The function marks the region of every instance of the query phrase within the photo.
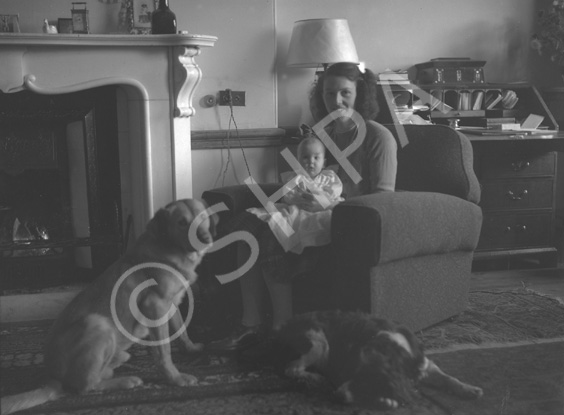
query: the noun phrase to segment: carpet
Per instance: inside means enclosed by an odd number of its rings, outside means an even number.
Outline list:
[[[564,307],[556,300],[523,291],[471,293],[468,310],[458,316],[418,333],[430,355],[446,372],[484,388],[485,396],[481,401],[462,401],[433,390],[422,390],[423,394],[411,405],[389,413],[400,414],[539,414],[561,414],[564,403]],[[83,396],[70,396],[30,410],[25,413],[58,414],[178,414],[336,414],[387,413],[374,411],[364,411],[335,403],[326,389],[306,389],[276,375],[272,369],[255,365],[235,354],[213,354],[183,355],[174,347],[173,358],[179,369],[198,377],[199,385],[189,388],[179,388],[166,385],[155,370],[148,349],[134,345],[131,360],[117,371],[124,375],[137,374],[145,380],[145,386],[133,390],[90,394]],[[0,327],[1,396],[22,392],[40,386],[43,381],[43,365],[42,346],[49,323],[36,322],[25,324],[5,324]]]
[[[564,339],[564,305],[557,299],[542,295],[526,289],[518,289],[509,291],[479,291],[470,293],[468,306],[466,310],[448,320],[417,333],[426,350],[455,350],[461,348],[483,347],[490,345],[520,342],[541,342],[545,339]]]

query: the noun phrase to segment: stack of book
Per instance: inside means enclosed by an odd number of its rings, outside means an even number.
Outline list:
[[[481,125],[480,126],[487,128],[502,128],[502,126],[507,125],[515,125],[517,122],[515,118],[513,117],[499,117],[489,118],[485,117],[487,118],[481,118],[480,121],[481,121]]]
[[[499,129],[504,128],[501,126],[513,125],[517,123],[516,117],[506,116],[508,117],[500,116],[488,116],[487,113],[485,117],[470,117],[464,120],[464,125],[489,129]]]
[[[395,71],[391,70],[387,70],[382,72],[377,75],[378,81],[379,84],[384,85],[405,84],[403,85],[410,84],[408,76],[408,72],[404,70],[397,70]]]
[[[390,101],[394,104],[396,111],[408,111],[412,110],[413,98],[413,86],[409,80],[407,71],[403,70],[387,70],[376,75],[378,84],[383,86],[384,93]]]

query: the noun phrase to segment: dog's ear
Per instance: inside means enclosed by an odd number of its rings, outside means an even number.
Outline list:
[[[422,344],[415,335],[411,331],[404,327],[398,327],[397,331],[404,336],[410,347],[412,356],[424,355],[424,348]]]
[[[168,224],[170,217],[170,212],[163,208],[164,209],[159,209],[152,219],[149,222],[147,226],[147,231],[152,234],[158,237],[165,237],[168,232]]]

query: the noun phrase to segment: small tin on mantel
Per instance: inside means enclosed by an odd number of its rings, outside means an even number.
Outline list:
[[[469,58],[437,58],[427,62],[414,65],[417,69],[416,82],[422,84],[479,84],[485,82],[483,68],[487,61],[473,60]]]
[[[89,22],[88,11],[86,2],[72,2],[71,17],[72,15],[72,29],[73,33],[80,33],[89,34]]]

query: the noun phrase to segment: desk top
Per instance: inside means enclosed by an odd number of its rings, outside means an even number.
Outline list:
[[[465,135],[473,145],[482,145],[495,144],[501,146],[505,144],[513,144],[517,145],[520,143],[523,145],[530,145],[535,147],[541,147],[550,151],[564,152],[564,131],[562,130],[555,133],[548,134],[510,135],[501,135],[497,136],[493,135],[487,136],[482,136],[467,134]]]
[[[511,134],[503,134],[479,135],[469,134],[463,131],[459,131],[467,136],[470,141],[519,141],[548,140],[553,140],[564,141],[564,131],[560,131],[555,133],[540,133],[528,134],[520,133],[517,131]]]

